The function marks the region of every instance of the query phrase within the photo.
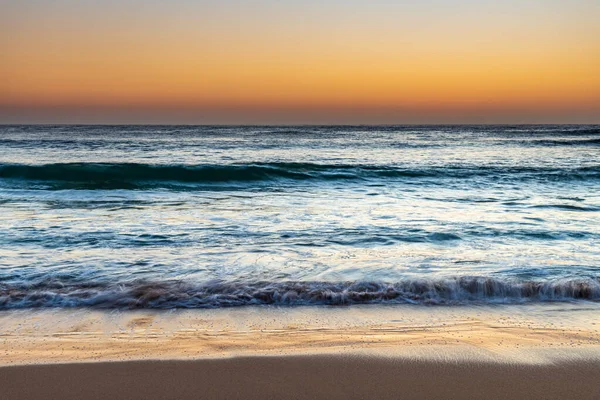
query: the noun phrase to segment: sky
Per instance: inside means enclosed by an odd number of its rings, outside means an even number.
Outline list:
[[[391,0],[237,0],[0,0],[0,123],[285,124],[570,123],[600,123],[600,0],[427,0],[413,1]]]

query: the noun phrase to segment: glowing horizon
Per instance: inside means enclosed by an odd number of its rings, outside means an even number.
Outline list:
[[[259,1],[123,1],[61,0],[50,3],[37,0],[0,2],[0,49],[2,54],[0,90],[0,123],[396,123],[600,123],[600,3],[590,0],[563,1],[533,0],[524,4],[518,1],[428,0],[416,4],[378,0],[370,2],[332,0],[323,2]]]

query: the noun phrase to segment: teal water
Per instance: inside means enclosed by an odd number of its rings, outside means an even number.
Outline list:
[[[257,304],[269,305],[391,303],[443,304],[506,303],[549,301],[599,301],[600,293],[600,126],[274,127],[108,126],[0,126],[0,308],[69,307],[136,308],[218,307]]]

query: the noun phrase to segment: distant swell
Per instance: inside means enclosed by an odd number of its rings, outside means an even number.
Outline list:
[[[335,180],[421,178],[462,178],[466,179],[475,177],[502,178],[515,176],[521,179],[564,180],[577,180],[600,179],[600,166],[567,169],[487,166],[467,167],[457,166],[418,168],[407,168],[400,166],[354,165],[303,163],[262,163],[219,165],[202,164],[196,165],[161,165],[130,163],[57,163],[41,165],[15,164],[0,164],[0,179],[4,179],[66,183],[77,183],[101,187],[126,187],[147,183],[206,183],[245,182],[267,181],[280,179],[297,180]]]
[[[0,284],[0,309],[55,307],[84,307],[110,309],[135,309],[212,308],[257,305],[275,305],[288,306],[313,305],[394,304],[408,303],[412,304],[443,305],[478,303],[508,303],[585,300],[600,301],[600,279],[569,279],[549,281],[507,281],[484,277],[456,277],[444,279],[418,279],[401,281],[396,283],[370,282],[346,282],[340,283],[318,282],[259,282],[246,284],[237,282],[215,282],[196,284],[180,281],[151,282],[143,281],[109,284],[47,280],[33,284]]]
[[[549,140],[551,139],[536,140],[522,141],[523,144],[535,145],[558,146],[593,146],[600,145],[600,138],[596,138],[592,139],[581,139],[569,140],[561,139]]]

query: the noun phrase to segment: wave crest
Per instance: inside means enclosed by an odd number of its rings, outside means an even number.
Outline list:
[[[312,305],[393,304],[424,304],[511,303],[553,301],[600,300],[600,278],[578,279],[566,279],[550,281],[512,281],[483,277],[455,277],[444,279],[420,279],[406,280],[394,283],[376,282],[261,282],[249,283],[217,281],[198,284],[181,281],[150,282],[138,281],[111,284],[88,282],[71,282],[55,280],[46,280],[33,284],[0,284],[0,309],[55,307],[76,307],[137,309],[210,308],[257,305],[274,305],[289,306]]]
[[[67,183],[81,183],[94,187],[126,187],[146,183],[210,183],[271,181],[280,179],[297,180],[342,180],[412,178],[462,178],[485,177],[489,178],[515,176],[519,179],[572,180],[600,179],[600,167],[586,167],[566,169],[489,166],[470,167],[462,166],[411,168],[399,166],[355,165],[304,163],[261,163],[218,165],[205,164],[191,165],[160,165],[136,163],[55,163],[40,165],[16,164],[0,164],[0,179],[8,179],[30,181],[47,181]]]

